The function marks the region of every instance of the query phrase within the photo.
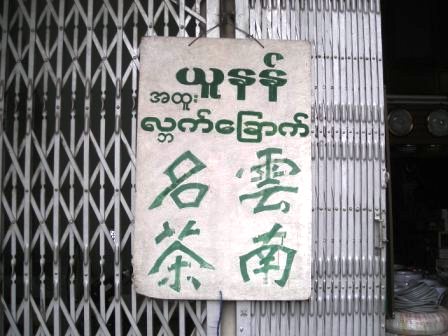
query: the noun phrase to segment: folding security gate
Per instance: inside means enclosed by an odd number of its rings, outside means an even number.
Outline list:
[[[0,179],[2,187],[2,294],[1,298],[3,331],[7,335],[75,335],[106,334],[181,335],[188,334],[201,335],[206,334],[206,302],[172,302],[147,299],[136,294],[132,284],[131,249],[133,242],[137,87],[139,60],[138,45],[143,35],[197,35],[216,20],[217,1],[202,1],[48,0],[6,0],[1,2],[0,16],[2,31],[1,48],[0,88],[2,172]]]
[[[332,0],[284,1],[253,0],[237,1],[236,26],[257,38],[307,40],[312,44],[314,99],[312,110],[312,120],[314,127],[312,152],[314,193],[313,198],[313,272],[314,290],[310,301],[302,302],[238,303],[237,308],[237,327],[246,335],[383,335],[385,331],[385,317],[384,313],[386,264],[385,246],[386,238],[386,185],[384,117],[380,0]],[[237,31],[237,37],[243,37],[241,31]]]
[[[143,35],[196,36],[219,23],[219,0],[3,0],[0,6],[0,85],[1,231],[1,297],[0,332],[9,335],[88,335],[92,334],[191,335],[215,334],[220,305],[215,302],[150,300],[136,294],[132,282],[132,254],[134,215],[137,86],[139,62],[138,44]],[[243,39],[248,32],[257,38],[310,40],[313,46],[314,103],[313,108],[314,217],[313,222],[313,296],[309,302],[283,302],[237,303],[237,335],[379,335],[384,333],[385,261],[385,190],[387,174],[385,168],[381,38],[379,0],[235,0],[236,36]],[[219,29],[213,29],[208,36],[219,37]]]

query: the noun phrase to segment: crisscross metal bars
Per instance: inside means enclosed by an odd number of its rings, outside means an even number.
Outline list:
[[[1,237],[1,332],[7,335],[174,335],[204,335],[207,330],[207,311],[214,312],[213,303],[149,300],[136,294],[132,283],[131,252],[133,237],[134,213],[137,85],[139,64],[139,42],[143,35],[199,36],[200,31],[215,26],[219,19],[219,1],[207,0],[106,0],[102,1],[86,0],[4,0],[0,7],[0,77]],[[219,30],[213,30],[212,35],[219,36]]]
[[[313,295],[309,302],[238,303],[237,308],[237,326],[243,335],[384,335],[385,255],[384,242],[386,186],[384,118],[380,6],[378,0],[249,0],[236,3],[236,25],[257,38],[307,40],[312,44],[314,99],[312,117],[313,129],[313,240]],[[246,37],[237,31],[237,39]]]

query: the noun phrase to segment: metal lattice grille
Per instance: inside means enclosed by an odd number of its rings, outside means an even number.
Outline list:
[[[313,269],[312,274],[314,285],[311,300],[302,302],[238,303],[237,314],[239,330],[246,335],[384,335],[385,273],[386,269],[385,240],[386,185],[385,149],[380,0],[252,0],[236,2],[236,26],[258,38],[302,40],[309,40],[312,44],[314,100],[312,111],[313,133]],[[239,30],[236,37],[245,37]]]
[[[0,23],[2,32],[0,46],[0,115],[2,119],[0,133],[1,175],[1,254],[2,260],[1,331],[8,335],[72,335],[109,334],[182,335],[187,334],[204,335],[206,331],[207,302],[179,302],[146,299],[136,294],[132,283],[131,250],[133,242],[134,196],[136,188],[135,171],[137,83],[139,64],[139,40],[145,35],[197,36],[201,30],[217,24],[219,8],[217,1],[195,0],[102,0],[6,0],[1,2]]]

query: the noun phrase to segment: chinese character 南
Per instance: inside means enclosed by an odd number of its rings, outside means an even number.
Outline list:
[[[178,235],[177,239],[171,244],[166,249],[158,258],[147,275],[151,275],[159,272],[162,265],[169,257],[173,258],[174,262],[166,267],[169,272],[174,272],[174,281],[168,286],[176,292],[181,292],[181,273],[183,268],[191,268],[192,262],[196,262],[200,268],[204,268],[214,270],[214,267],[189,248],[182,243],[183,239],[187,237],[200,235],[200,229],[194,227],[197,221],[190,220]],[[156,244],[158,244],[167,238],[174,236],[175,230],[170,227],[168,222],[163,223],[163,231],[155,237]],[[191,282],[196,291],[201,286],[201,282],[196,277],[189,275],[185,278]],[[163,277],[158,283],[159,287],[168,283],[168,277]]]
[[[285,213],[289,212],[290,206],[289,202],[282,200],[275,203],[268,203],[271,196],[279,192],[288,193],[298,193],[298,187],[286,186],[280,185],[280,177],[287,175],[297,175],[300,171],[299,167],[291,160],[287,158],[273,158],[273,156],[282,154],[282,149],[278,148],[267,148],[257,152],[257,157],[260,159],[264,157],[266,159],[262,163],[251,167],[250,171],[256,176],[251,177],[251,182],[257,182],[256,186],[259,190],[255,192],[246,194],[240,195],[239,199],[241,203],[249,199],[259,199],[252,213],[258,213],[263,211],[280,210]],[[241,168],[237,174],[237,177],[241,178],[243,174],[243,170]],[[290,169],[285,171],[285,167]]]
[[[246,282],[250,281],[248,266],[249,261],[253,258],[259,258],[258,264],[260,267],[253,270],[254,275],[262,273],[265,275],[265,280],[267,280],[268,271],[278,271],[282,272],[280,278],[274,282],[281,287],[284,287],[289,277],[293,260],[297,251],[283,245],[283,241],[286,236],[286,232],[280,232],[281,225],[277,223],[271,228],[270,231],[253,238],[253,243],[261,243],[261,246],[246,254],[240,257],[240,269],[243,280]],[[279,255],[284,253],[286,260],[280,266]],[[281,239],[281,244],[272,244],[270,240]]]
[[[148,209],[153,209],[160,206],[167,195],[170,195],[175,203],[180,209],[188,207],[198,207],[210,187],[200,183],[184,183],[188,178],[206,168],[206,165],[202,162],[193,154],[189,151],[186,151],[173,162],[163,173],[168,176],[171,182],[171,185],[164,189],[154,200]],[[196,198],[192,201],[184,201],[179,197],[184,191],[197,190]],[[177,176],[175,170],[179,167],[189,163],[190,163],[194,166]]]

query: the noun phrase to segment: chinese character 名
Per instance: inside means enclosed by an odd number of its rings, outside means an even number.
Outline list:
[[[286,236],[286,232],[279,232],[281,225],[277,223],[271,228],[270,231],[253,238],[253,243],[261,243],[262,245],[254,250],[240,257],[240,269],[243,280],[246,282],[250,281],[250,278],[248,270],[248,262],[255,257],[259,259],[258,264],[260,267],[253,270],[254,274],[264,273],[265,277],[265,281],[267,281],[268,272],[273,271],[281,271],[282,273],[280,278],[274,282],[281,287],[284,287],[289,277],[293,260],[297,251],[283,245],[283,240]],[[286,258],[284,265],[280,265],[280,261],[276,259],[276,254],[278,258],[281,252]],[[269,244],[274,238],[281,239],[281,244]]]
[[[299,167],[291,160],[287,158],[272,159],[275,154],[282,154],[282,149],[278,148],[267,148],[257,152],[257,157],[259,158],[265,157],[265,161],[262,163],[251,167],[251,173],[255,173],[256,177],[252,177],[251,182],[258,182],[256,185],[259,190],[253,193],[244,194],[239,197],[240,202],[250,199],[258,199],[258,202],[253,211],[253,213],[258,213],[263,211],[280,210],[285,213],[289,212],[290,206],[289,202],[282,200],[276,203],[268,204],[267,203],[270,197],[275,194],[281,192],[294,193],[298,193],[298,187],[286,186],[281,186],[279,178],[286,175],[297,175],[300,171]],[[237,177],[241,178],[243,173],[243,169],[240,169],[237,174]],[[289,171],[287,172],[283,169],[284,165],[289,167]]]
[[[210,187],[200,183],[182,183],[184,182],[193,175],[206,168],[206,165],[199,160],[196,156],[189,151],[186,151],[173,162],[163,173],[168,176],[171,181],[171,185],[164,189],[154,200],[148,209],[153,209],[160,206],[167,195],[170,195],[175,203],[180,209],[188,207],[198,207]],[[179,195],[186,191],[190,191],[191,190],[197,190],[196,198],[192,201],[185,201],[180,198]],[[194,166],[177,176],[174,170],[179,166],[190,163]]]
[[[148,274],[149,275],[155,274],[159,272],[162,265],[171,255],[174,259],[174,262],[166,267],[169,272],[174,272],[174,281],[168,286],[176,292],[181,292],[181,274],[182,268],[191,268],[192,262],[196,262],[200,268],[204,268],[214,270],[214,267],[197,254],[182,243],[184,238],[195,235],[200,235],[200,229],[192,229],[197,222],[191,219],[184,227],[174,242],[158,257]],[[154,238],[157,245],[165,239],[172,237],[176,232],[170,227],[168,222],[163,223],[163,231]],[[201,286],[201,282],[193,276],[189,275],[185,278],[191,282],[196,291]],[[168,277],[164,277],[158,282],[158,286],[163,286],[169,281]]]

